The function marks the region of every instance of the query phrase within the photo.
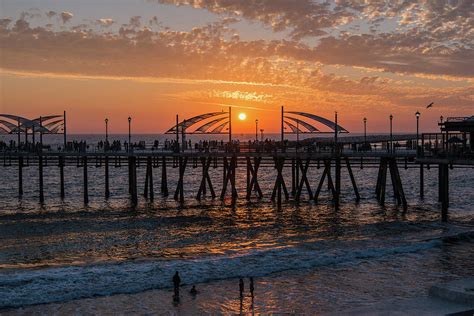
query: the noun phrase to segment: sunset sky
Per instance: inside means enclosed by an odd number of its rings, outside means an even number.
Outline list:
[[[0,112],[34,117],[68,111],[69,133],[98,133],[103,131],[105,117],[109,118],[111,132],[126,133],[128,115],[133,116],[134,132],[162,133],[172,125],[177,113],[183,118],[233,107],[236,118],[241,111],[247,114],[246,121],[236,121],[233,127],[236,133],[253,132],[255,118],[267,132],[278,131],[280,105],[288,110],[304,111],[330,118],[338,111],[340,124],[353,133],[363,130],[362,118],[367,116],[369,132],[386,132],[390,113],[394,114],[394,130],[398,132],[415,131],[415,111],[421,111],[422,130],[435,131],[438,117],[474,115],[474,0],[410,0],[376,1],[339,0],[331,1],[296,0],[87,0],[76,1],[30,0],[0,0]],[[434,108],[424,109],[429,102],[434,102]]]

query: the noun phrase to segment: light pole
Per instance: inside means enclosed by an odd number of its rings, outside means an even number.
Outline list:
[[[415,114],[416,118],[416,152],[418,156],[419,148],[418,150],[419,144],[419,119],[421,114],[418,110]]]
[[[131,123],[132,119],[129,115],[128,120],[128,125],[129,129],[128,138],[128,152],[131,152],[131,147],[132,149],[131,142]]]
[[[255,122],[256,126],[255,124],[255,141],[258,142],[258,119],[256,119]]]
[[[107,144],[108,141],[108,120],[109,122],[108,118],[105,118],[105,140]]]
[[[367,144],[367,132],[366,134],[367,128],[366,130],[367,122],[367,118],[365,117],[363,118],[364,128],[364,146],[368,145]]]
[[[389,117],[390,119],[390,145],[389,152],[392,152],[393,150],[393,135],[392,131],[393,133],[392,126],[393,116],[391,113]]]

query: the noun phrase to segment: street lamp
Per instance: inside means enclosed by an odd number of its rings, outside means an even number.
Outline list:
[[[390,119],[390,145],[389,152],[392,152],[393,150],[393,135],[392,130],[393,132],[392,127],[393,116],[391,113],[389,117]]]
[[[416,151],[418,155],[419,137],[419,121],[420,115],[421,115],[419,111],[418,110],[415,114],[416,118]]]
[[[367,118],[365,117],[363,118],[364,128],[364,143],[365,147],[367,143],[366,136],[367,136],[366,134],[366,130]]]
[[[128,120],[128,125],[129,129],[128,138],[128,152],[130,152],[132,147],[131,146],[131,123],[132,119],[129,115]]]
[[[105,140],[107,144],[108,141],[108,120],[109,122],[108,118],[105,118]]]
[[[258,119],[256,119],[255,122],[256,126],[255,124],[255,139],[257,143],[258,141]]]

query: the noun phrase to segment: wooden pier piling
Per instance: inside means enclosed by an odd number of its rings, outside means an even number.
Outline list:
[[[209,170],[212,162],[212,158],[211,157],[205,158],[207,157],[202,157],[201,159],[202,171],[202,177],[199,189],[198,190],[197,196],[197,200],[201,200],[202,196],[206,195],[206,188],[208,184],[210,192],[213,200],[216,196],[211,180],[209,173]]]
[[[179,176],[177,187],[175,191],[174,198],[174,199],[178,201],[182,204],[184,203],[184,176],[188,159],[188,157],[185,157],[179,156],[178,160]]]
[[[336,209],[338,209],[340,205],[341,182],[341,159],[339,155],[337,155],[335,159],[335,191],[334,204]]]
[[[420,198],[423,199],[424,197],[424,167],[423,163],[420,164],[419,185],[419,190]]]
[[[356,198],[356,202],[359,202],[360,200],[360,196],[353,172],[351,166],[350,162],[348,158],[349,157],[345,157],[345,160],[348,171],[350,178],[354,191]]]
[[[361,167],[378,167],[377,182],[375,190],[377,198],[381,205],[385,204],[387,180],[387,172],[390,172],[391,185],[393,189],[393,196],[397,206],[407,210],[407,203],[398,166],[402,162],[404,168],[419,168],[420,199],[424,194],[424,167],[430,169],[430,165],[438,165],[439,186],[438,190],[443,222],[447,220],[449,204],[449,168],[456,167],[456,160],[426,158],[420,159],[409,154],[385,153],[358,153],[300,152],[259,152],[222,152],[154,152],[123,153],[117,152],[92,153],[76,152],[36,152],[4,153],[3,158],[3,167],[13,166],[18,168],[18,196],[23,196],[23,184],[24,168],[30,166],[38,166],[39,184],[39,199],[42,204],[45,198],[44,169],[48,163],[58,162],[61,198],[64,199],[65,193],[64,169],[67,164],[83,168],[84,176],[84,203],[88,204],[88,163],[92,160],[97,168],[104,167],[105,187],[105,199],[110,197],[110,163],[115,163],[116,168],[128,160],[129,192],[132,204],[136,206],[138,202],[137,189],[137,169],[143,162],[146,169],[143,195],[150,200],[154,199],[153,169],[161,167],[161,193],[166,197],[168,193],[168,185],[167,164],[173,163],[173,167],[179,168],[178,173],[177,185],[174,196],[181,204],[185,202],[184,189],[187,161],[192,161],[192,168],[203,168],[195,198],[200,201],[207,195],[215,197],[216,193],[210,174],[211,165],[215,170],[223,162],[223,177],[220,197],[223,201],[227,194],[232,196],[232,203],[235,204],[238,197],[236,185],[237,163],[246,163],[245,195],[248,201],[254,196],[262,199],[263,194],[259,184],[258,173],[263,167],[267,173],[269,168],[274,168],[276,172],[271,200],[280,207],[284,200],[289,200],[290,194],[295,202],[300,202],[305,190],[310,200],[318,201],[322,189],[326,184],[335,207],[339,208],[341,201],[341,188],[345,185],[342,181],[342,169],[346,167],[348,172],[347,183],[351,182],[354,191],[356,202],[360,201],[360,196],[351,164],[361,164]],[[315,170],[322,166],[322,172],[316,191],[311,188],[310,170]],[[285,181],[291,181],[291,188],[287,189]],[[285,167],[292,167],[287,171]]]
[[[379,170],[377,179],[376,192],[377,198],[381,205],[385,205],[385,200],[387,173],[387,169],[389,170],[393,189],[394,197],[398,205],[402,205],[405,212],[408,207],[401,180],[397,163],[396,158],[392,157],[383,157],[380,159],[380,163]]]
[[[439,164],[439,177],[438,181],[439,183],[439,191],[440,195],[439,198],[441,201],[441,217],[443,222],[447,222],[448,218],[449,198],[449,168],[447,163],[445,164]]]
[[[105,197],[107,200],[110,196],[109,181],[109,156],[106,155],[104,159],[104,163],[105,181]]]
[[[41,204],[45,203],[44,202],[44,188],[43,169],[43,157],[40,153],[38,159],[38,163],[39,169],[38,167],[39,173],[39,199]]]
[[[88,204],[89,203],[88,190],[88,158],[89,157],[85,156],[83,158],[83,188],[84,200],[84,204]]]
[[[163,156],[162,159],[162,165],[161,184],[161,194],[166,197],[167,196],[169,195],[167,183],[167,160],[165,156]]]
[[[58,159],[59,168],[60,178],[60,197],[63,201],[65,197],[65,189],[64,178],[64,174],[65,160],[64,156],[59,156]]]
[[[237,158],[234,154],[229,161],[228,157],[223,157],[223,165],[224,169],[223,172],[224,176],[222,189],[220,197],[222,201],[224,200],[227,190],[228,185],[230,185],[231,194],[232,200],[232,204],[235,204],[236,200],[238,196],[236,188],[236,176]]]
[[[23,158],[24,160],[23,156],[20,156],[18,160],[18,189],[19,197],[21,198],[23,194],[23,164],[24,166]]]
[[[257,196],[259,199],[263,197],[263,194],[259,185],[258,180],[258,176],[257,178],[259,168],[261,163],[261,157],[254,157],[254,162],[252,166],[251,158],[247,156],[247,168],[249,171],[250,176],[250,180],[247,187],[246,198],[248,200],[250,200],[252,192],[252,191],[256,192]]]
[[[317,188],[313,198],[317,203],[322,188],[324,184],[325,179],[327,178],[328,180],[328,187],[332,194],[334,200],[336,194],[330,171],[331,169],[331,161],[329,160],[324,160],[323,165],[324,163],[324,170]]]
[[[285,199],[287,202],[289,198],[289,194],[284,180],[283,174],[283,170],[285,161],[285,157],[276,156],[278,157],[274,157],[274,160],[275,168],[277,171],[277,177],[275,181],[274,187],[271,198],[272,201],[275,201],[275,196],[277,200],[277,205],[280,207],[282,204],[282,191]]]
[[[310,159],[306,159],[305,165],[303,166],[301,159],[297,159],[296,162],[296,167],[298,171],[298,168],[301,172],[301,178],[296,191],[295,200],[299,203],[304,185],[306,188],[310,200],[313,199],[313,195],[309,181],[307,175],[309,169]]]

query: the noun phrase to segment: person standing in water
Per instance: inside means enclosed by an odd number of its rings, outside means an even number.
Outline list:
[[[179,274],[177,270],[176,272],[172,279],[174,286],[174,294],[177,299],[179,296],[179,288],[181,280]]]
[[[239,286],[240,296],[241,300],[243,298],[244,286],[244,282],[242,278],[240,278],[239,281]]]
[[[190,289],[190,294],[194,296],[197,295],[198,291],[196,289],[195,285],[193,285],[191,291]]]

